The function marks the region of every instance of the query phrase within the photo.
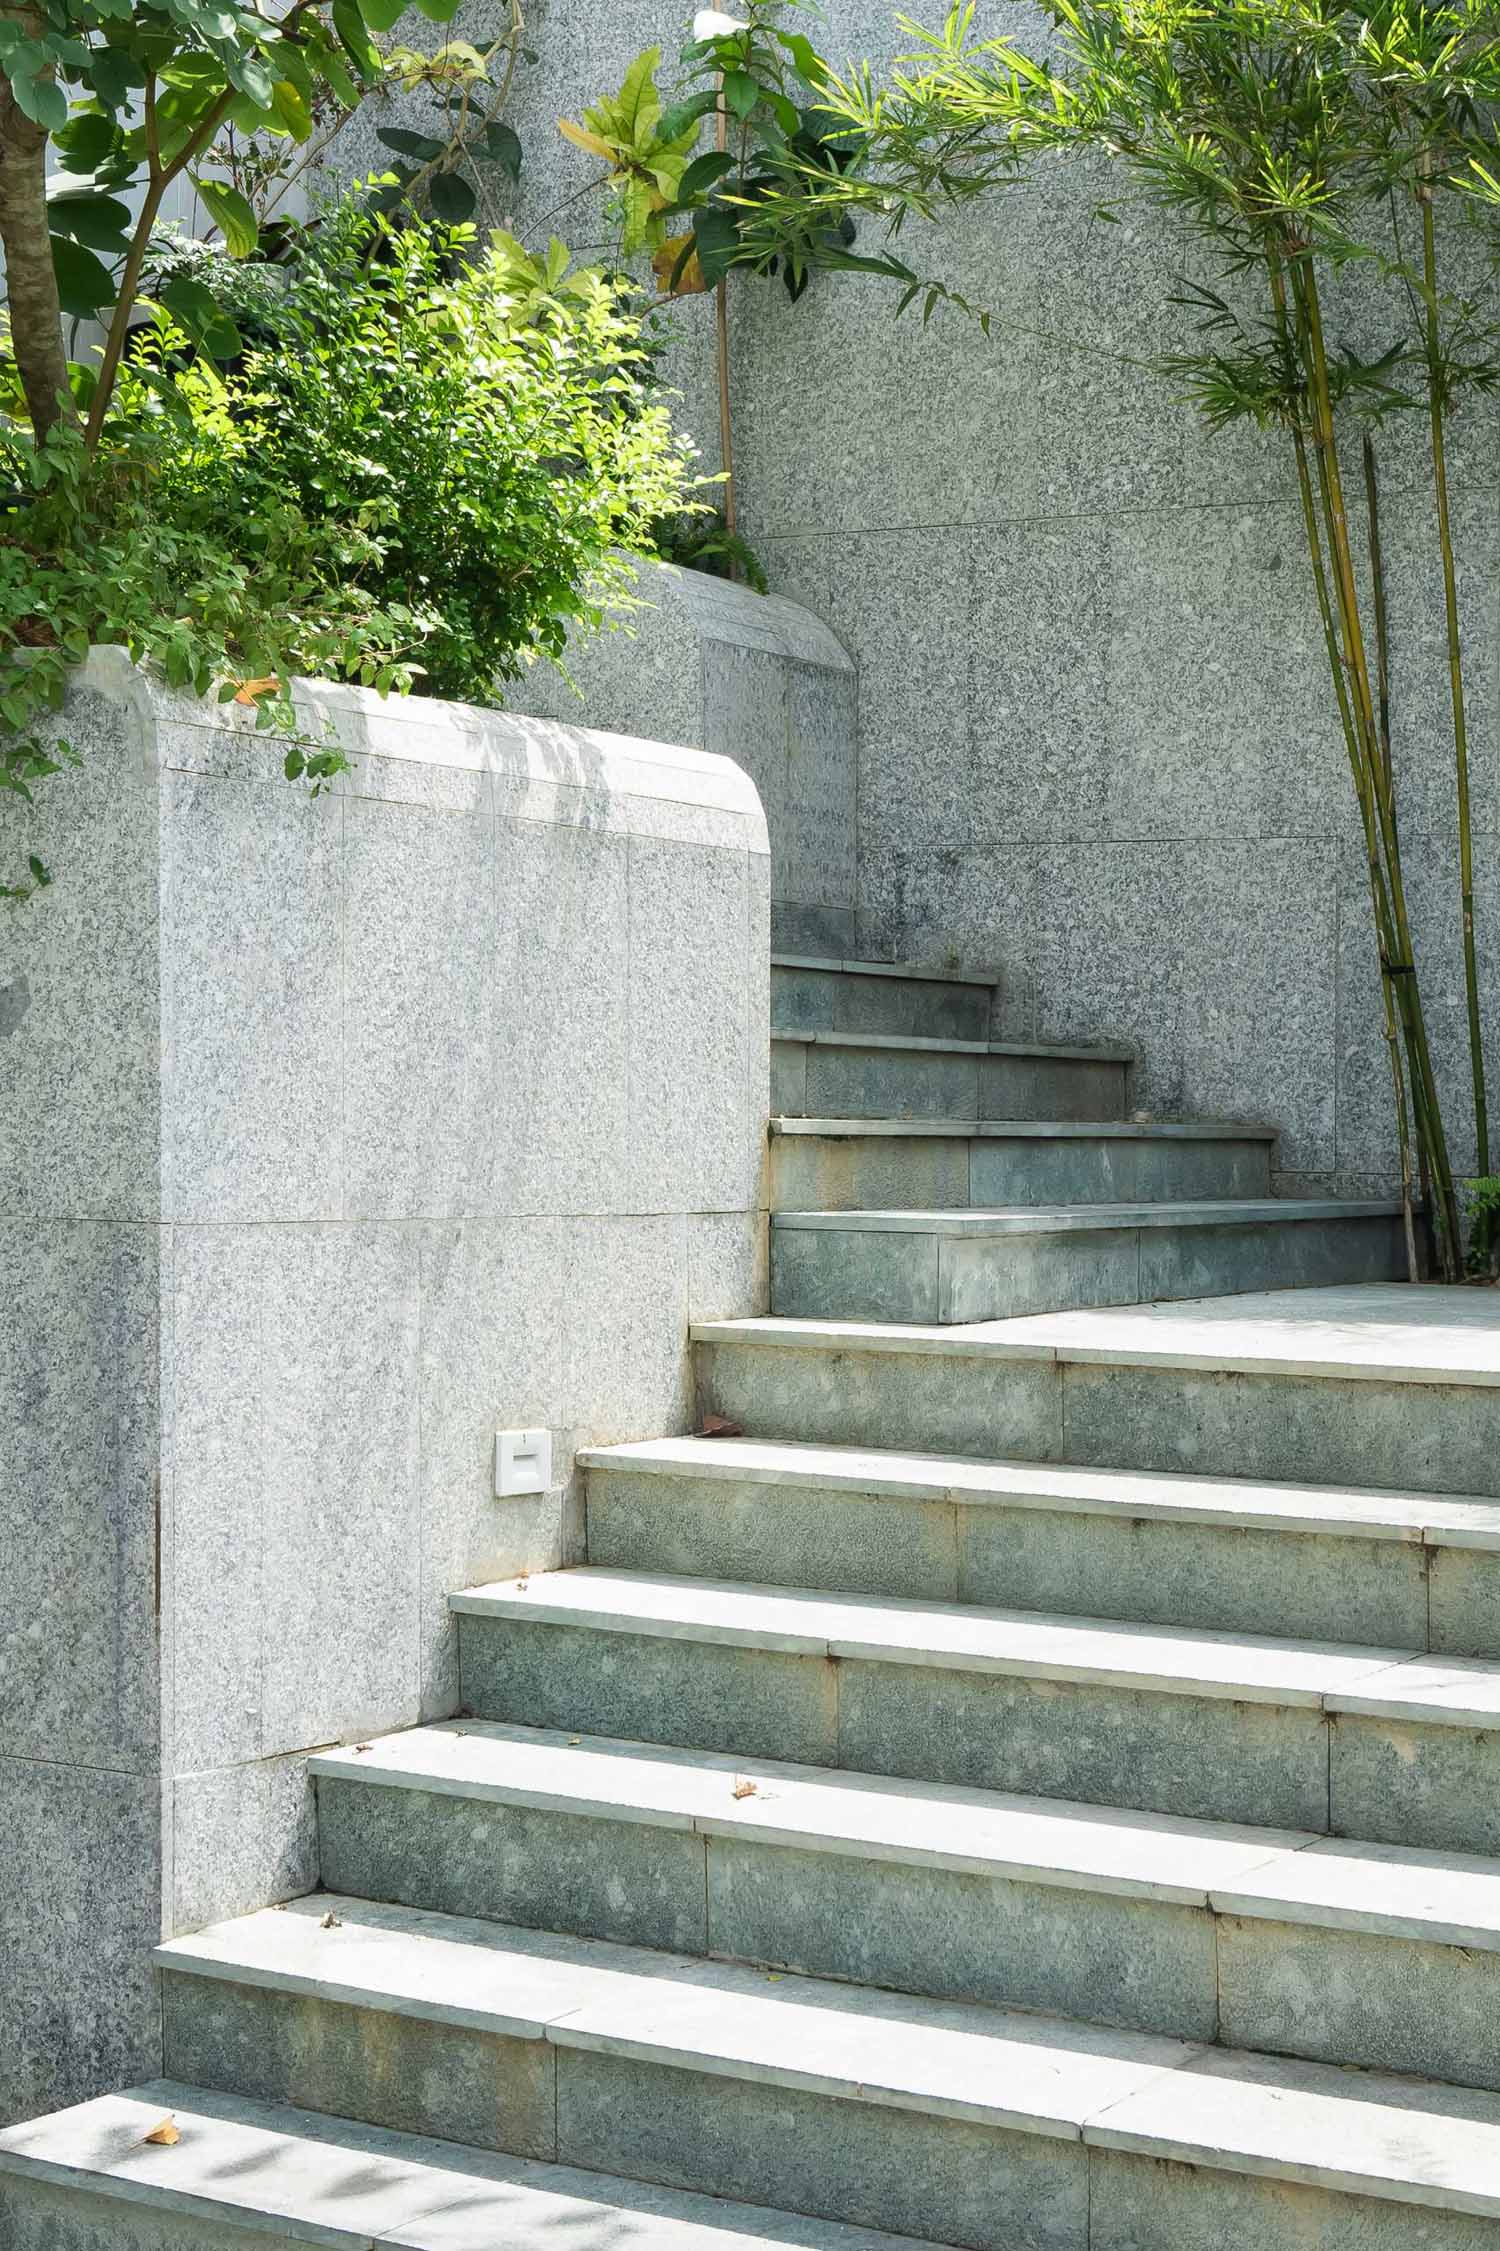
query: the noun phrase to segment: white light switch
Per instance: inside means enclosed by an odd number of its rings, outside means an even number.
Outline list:
[[[551,1483],[551,1432],[547,1429],[497,1431],[496,1436],[495,1465],[495,1488],[497,1497],[506,1498],[548,1491]]]

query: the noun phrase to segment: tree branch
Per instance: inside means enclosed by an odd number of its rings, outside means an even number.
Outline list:
[[[22,112],[9,81],[0,77],[0,246],[4,253],[12,348],[33,429],[40,442],[59,421],[76,423],[63,336],[62,316],[46,204],[46,131]],[[19,23],[29,36],[39,37],[47,27],[30,6],[0,6],[0,15]]]

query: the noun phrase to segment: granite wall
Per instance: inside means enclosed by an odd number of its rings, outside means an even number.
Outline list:
[[[1143,213],[1097,217],[1108,182],[1082,168],[1055,167],[905,249],[994,312],[991,339],[955,315],[893,323],[891,292],[865,277],[824,278],[794,307],[777,284],[734,286],[731,354],[742,519],[780,591],[823,616],[859,663],[856,828],[858,942],[866,952],[1004,966],[1011,1029],[1052,1039],[1125,1036],[1139,1044],[1138,1100],[1155,1110],[1267,1115],[1282,1127],[1283,1186],[1377,1187],[1394,1158],[1364,877],[1285,441],[1246,432],[1214,437],[1144,362],[1183,338],[1168,302],[1181,260]],[[1419,421],[1380,438],[1393,597],[1394,703],[1410,876],[1434,1035],[1462,1163],[1472,1162],[1441,609]],[[650,42],[674,55],[688,9],[669,0],[619,0],[604,12],[537,0],[528,19],[540,58],[520,104],[530,183],[515,200],[518,224],[586,240],[593,226],[588,163],[552,130]],[[1469,646],[1480,940],[1489,964],[1500,958],[1500,554],[1493,531],[1500,458],[1496,411],[1471,408],[1456,431],[1458,514]],[[900,48],[893,0],[824,0],[819,34],[827,52],[889,60]],[[702,305],[678,314],[683,412],[711,450],[716,435]],[[1015,0],[979,0],[979,25],[1022,32],[1037,19]],[[1493,1066],[1500,1077],[1500,978],[1486,977]],[[482,31],[487,0],[464,17]]]
[[[568,651],[568,679],[549,669],[530,674],[523,691],[528,707],[565,720],[571,713],[589,724],[691,745],[733,759],[754,781],[765,809],[770,840],[773,942],[780,951],[836,957],[854,952],[856,921],[855,794],[857,693],[854,664],[827,626],[798,603],[697,572],[645,564],[636,571],[636,608],[611,629],[576,640]]]
[[[309,1748],[453,1711],[459,1698],[446,1592],[578,1553],[574,1445],[681,1429],[690,1411],[685,1346],[689,1318],[758,1309],[764,1284],[761,1158],[768,1099],[768,865],[763,815],[749,781],[726,761],[547,723],[334,690],[309,698],[309,724],[336,727],[356,770],[320,801],[280,778],[280,751],[220,710],[158,695],[114,650],[92,657],[66,715],[82,766],[0,821],[3,862],[36,848],[54,865],[54,888],[0,915],[0,1232],[6,1281],[0,1324],[0,1822],[8,1846],[0,1945],[0,2118],[37,2112],[157,2068],[148,1949],[160,1935],[309,1888],[316,1876],[303,1765]],[[497,1426],[551,1427],[555,1488],[539,1500],[496,1501],[491,1456]]]

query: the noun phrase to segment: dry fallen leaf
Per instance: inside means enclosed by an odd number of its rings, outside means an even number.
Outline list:
[[[578,1746],[581,1742],[581,1736],[574,1735],[568,1738],[568,1743],[569,1747],[573,1747]]]
[[[322,1919],[320,1927],[326,1930],[342,1927],[341,1921],[331,1909]]]
[[[743,1427],[724,1417],[711,1415],[706,1418],[701,1427],[699,1435],[706,1438],[725,1438],[743,1435]]]
[[[272,675],[242,681],[233,700],[241,706],[253,706],[260,698],[277,690],[280,684],[278,676]]]
[[[168,2115],[143,2137],[145,2143],[160,2146],[176,2146],[181,2140],[180,2130],[176,2126],[172,2117]]]
[[[518,1591],[527,1591],[529,1584],[529,1575],[523,1574],[518,1577],[516,1584]]]
[[[758,1786],[753,1780],[741,1779],[736,1782],[733,1791],[733,1796],[737,1801],[756,1794]]]
[[[371,1743],[365,1742],[363,1743],[358,1743],[352,1747],[356,1755],[368,1753],[372,1747]]]

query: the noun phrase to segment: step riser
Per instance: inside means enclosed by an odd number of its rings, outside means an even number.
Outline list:
[[[1147,2161],[1057,2138],[734,2076],[728,2077],[566,2044],[565,2029],[551,2041],[501,2038],[370,2009],[190,1977],[165,1978],[164,2035],[169,2070],[195,2084],[243,2092],[252,2081],[269,2098],[360,2122],[570,2164],[985,2251],[1097,2251],[1101,2236],[1118,2251],[1202,2251],[1232,2241],[1263,2251],[1295,2251],[1302,2244],[1475,2251],[1500,2239],[1500,2227],[1424,2209],[1421,2233],[1403,2231],[1404,2207]],[[1222,2234],[1226,2196],[1247,2232]],[[1136,2174],[1116,2203],[1121,2172]]]
[[[1049,1138],[854,1137],[782,1135],[771,1141],[772,1208],[786,1210],[960,1209],[1196,1199],[1264,1198],[1270,1195],[1270,1144],[1260,1142]]]
[[[1020,2242],[1058,2251],[1086,2251],[1087,2159],[1082,2145],[736,2078],[730,2079],[550,2042],[502,2039],[359,2008],[195,1978],[165,1978],[164,2038],[169,2070],[195,2084],[263,2095],[343,2118],[726,2196],[988,2251],[1013,2251]]]
[[[1500,1658],[1500,1554],[1461,1548],[1427,1548],[1417,1541],[1316,1535],[1084,1512],[890,1498],[834,1489],[594,1470],[587,1485],[589,1561],[607,1568],[1039,1612]]]
[[[1500,1998],[1500,1955],[1391,1937],[1240,1918],[1193,1906],[631,1822],[583,1818],[436,1793],[339,1783],[324,1776],[317,1785],[323,1873],[333,1889],[392,1903],[786,1969],[904,1992],[1036,2010],[1146,2032],[1496,2087],[1500,2072],[1494,2029]]]
[[[1149,1227],[979,1239],[831,1227],[773,1228],[771,1240],[772,1309],[780,1317],[951,1325],[1102,1306],[1180,1300],[1262,1290],[1395,1280],[1405,1269],[1400,1222],[1383,1215],[1369,1219],[1269,1222],[1232,1226]]]
[[[1500,1853],[1500,1732],[1324,1713],[1316,1708],[847,1658],[839,1660],[697,1641],[465,1616],[459,1619],[464,1702],[479,1716],[510,1723],[846,1768],[863,1772],[1490,1855]]]
[[[771,1017],[773,1032],[800,1033],[819,1031],[857,1032],[984,1041],[992,1036],[992,989],[938,979],[850,974],[831,969],[791,968],[773,964],[771,978]]]
[[[1050,2143],[1054,2171],[1070,2190],[1030,2217],[1047,2232],[1013,2233],[1006,2251],[1217,2251],[1228,2243],[1243,2251],[1349,2251],[1498,2251],[1500,2229],[1486,2219],[1163,2162],[1119,2152]],[[73,2191],[29,2180],[0,2181],[0,2238],[10,2251],[305,2251],[308,2243],[347,2245],[349,2251],[371,2251],[368,2233],[331,2234],[324,2219],[313,2233],[285,2234],[242,2230],[224,2222],[140,2206],[111,2195]],[[471,2240],[421,2229],[411,2240],[424,2246],[440,2241],[446,2251],[481,2251]],[[580,2239],[588,2247],[608,2243],[608,2214]],[[1084,2182],[1081,2195],[1062,2168],[1066,2159]],[[630,2240],[650,2242],[631,2225]]]
[[[739,1423],[750,1437],[1102,1468],[1154,1470],[1500,1498],[1500,1388],[1421,1384],[974,1356],[963,1353],[843,1351],[714,1343],[695,1348],[700,1408]]]
[[[792,1116],[883,1118],[892,1117],[1083,1121],[1120,1119],[1125,1115],[1127,1066],[1118,1062],[1002,1055],[984,1056],[809,1045],[772,1039],[771,1101],[773,1113]]]

